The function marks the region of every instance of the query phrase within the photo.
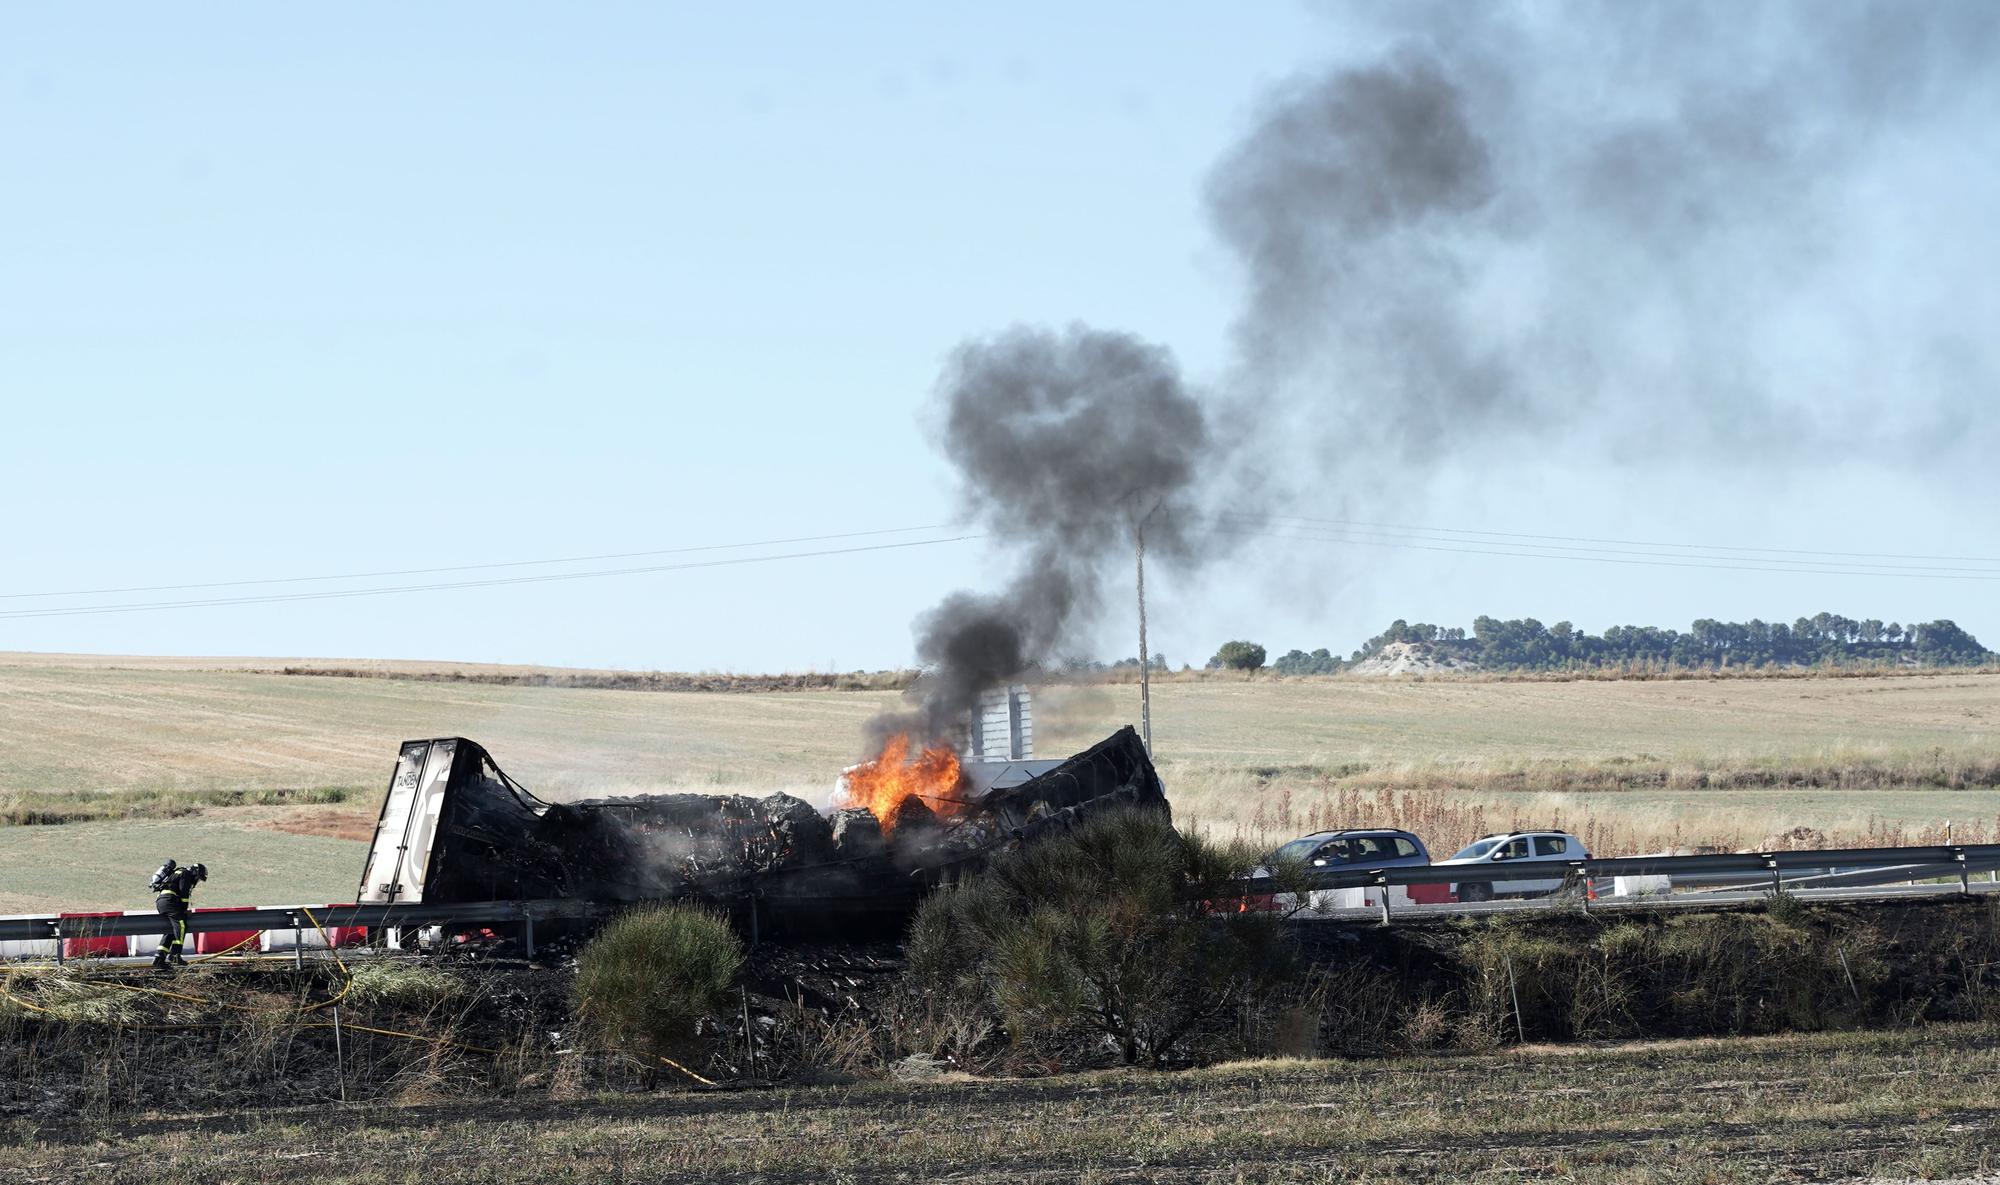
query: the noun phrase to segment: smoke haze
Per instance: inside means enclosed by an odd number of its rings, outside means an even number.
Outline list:
[[[1203,194],[1211,224],[1245,285],[1230,369],[1206,412],[1163,349],[1118,332],[1019,329],[960,348],[939,385],[939,441],[961,476],[965,514],[1021,556],[1019,575],[998,595],[955,594],[918,622],[921,706],[878,727],[946,736],[980,692],[1050,660],[1099,617],[1108,573],[1129,580],[1133,522],[1149,513],[1148,555],[1194,572],[1230,534],[1200,530],[1203,512],[1257,515],[1245,472],[1278,473],[1276,499],[1319,507],[1420,502],[1440,465],[1479,458],[1800,463],[1840,453],[1907,458],[1991,444],[2000,309],[1991,218],[2000,190],[2000,5],[1946,3],[1340,5],[1338,44],[1369,48],[1276,87],[1211,171]],[[1216,423],[1249,424],[1249,440],[1219,440]]]
[[[1993,392],[1995,300],[1983,273],[1996,260],[1985,219],[1998,186],[2000,6],[1948,3],[1421,5],[1339,8],[1344,43],[1373,41],[1386,49],[1289,82],[1266,99],[1247,134],[1215,167],[1205,193],[1212,224],[1246,282],[1233,387],[1272,421],[1311,423],[1310,450],[1338,449],[1345,475],[1320,473],[1297,494],[1324,503],[1353,491],[1355,466],[1409,473],[1503,436],[1562,438],[1616,452],[1809,456],[1831,441],[1913,451],[1957,439]]]

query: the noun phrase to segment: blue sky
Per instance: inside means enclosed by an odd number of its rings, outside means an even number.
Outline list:
[[[0,16],[0,219],[9,230],[0,268],[0,594],[177,584],[637,551],[942,523],[952,515],[952,483],[920,416],[943,358],[959,340],[1022,322],[1123,327],[1168,344],[1198,379],[1226,371],[1239,281],[1202,214],[1201,181],[1277,81],[1358,49],[1373,34],[1292,6],[819,6],[741,14],[713,6],[348,5],[336,10],[13,7]],[[737,671],[907,663],[910,618],[953,588],[998,585],[1005,559],[969,544],[599,580],[296,603],[0,620],[0,650],[406,657]],[[1953,617],[1996,645],[1995,584],[1669,570],[1276,543],[1200,583],[1160,587],[1155,648],[1197,664],[1225,637],[1346,650],[1396,616],[1466,623],[1476,613],[1683,625],[1695,615]],[[1864,455],[1775,475],[1698,459],[1496,458],[1442,469],[1395,497],[1400,522],[1561,534],[1781,546],[2000,555],[1984,474],[1873,462]],[[1335,515],[1356,503],[1331,457],[1314,503]],[[130,602],[130,595],[7,600],[7,609]],[[1100,653],[1129,653],[1124,624],[1108,621]]]

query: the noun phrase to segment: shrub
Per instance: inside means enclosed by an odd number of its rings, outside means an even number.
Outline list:
[[[451,975],[430,966],[394,963],[385,959],[368,961],[353,966],[344,998],[357,1004],[380,1003],[390,1007],[415,1011],[428,1009],[451,1001],[464,994],[465,985]]]
[[[118,1027],[135,1023],[140,1019],[145,996],[116,985],[94,981],[74,973],[59,972],[38,977],[35,981],[37,990],[32,998],[40,1016],[71,1024]],[[15,994],[14,979],[8,979],[9,994]]]
[[[665,1052],[691,1039],[697,1021],[720,1010],[744,960],[743,947],[724,917],[694,906],[670,905],[638,909],[613,920],[581,953],[571,994],[579,1022],[600,1039],[615,1045],[631,1044],[652,1052]]]
[[[1264,647],[1253,642],[1234,640],[1223,644],[1211,659],[1208,666],[1238,670],[1255,671],[1264,665],[1267,653]]]
[[[1641,1035],[1751,1034],[1818,1029],[1859,1020],[1887,975],[1872,949],[1880,941],[1863,934],[1844,934],[1834,921],[1795,904],[1773,913],[1696,914],[1615,923],[1592,937],[1538,926],[1532,918],[1500,919],[1473,932],[1462,949],[1463,983],[1468,1009],[1464,1043],[1481,1046],[1517,1039],[1568,1039]]]
[[[1614,1034],[1623,994],[1609,956],[1569,935],[1547,934],[1530,924],[1511,924],[1515,919],[1503,918],[1478,930],[1463,947],[1464,985],[1470,1015],[1460,1040],[1475,1049],[1514,1040],[1524,1033],[1529,1039],[1604,1036]]]
[[[1124,1063],[1167,1061],[1195,1035],[1283,977],[1289,968],[1274,919],[1264,915],[1208,918],[1203,902],[1255,858],[1176,833],[1163,813],[1122,809],[1097,815],[1071,830],[1007,854],[957,891],[935,895],[924,903],[914,923],[909,957],[912,979],[937,993],[988,1007],[1018,1047],[1048,1053],[1085,1043],[1109,1041]]]

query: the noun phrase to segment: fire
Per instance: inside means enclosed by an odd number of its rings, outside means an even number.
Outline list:
[[[877,757],[846,770],[842,782],[847,806],[868,808],[880,822],[885,836],[895,828],[897,809],[912,796],[941,817],[955,816],[964,810],[959,788],[961,769],[958,753],[949,745],[935,745],[924,748],[912,759],[909,737],[900,735],[890,738]]]

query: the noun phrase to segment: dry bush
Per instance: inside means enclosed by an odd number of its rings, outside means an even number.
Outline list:
[[[1212,785],[1186,809],[1202,817],[1230,819],[1235,839],[1262,844],[1318,831],[1357,826],[1394,826],[1418,833],[1438,859],[1487,834],[1548,828],[1577,834],[1591,853],[1602,856],[1683,850],[1785,849],[1827,845],[1868,847],[1992,842],[2000,833],[2000,820],[1964,819],[1914,824],[1870,814],[1860,825],[1828,833],[1809,829],[1774,832],[1766,825],[1718,811],[1695,811],[1679,805],[1622,808],[1614,797],[1597,799],[1597,808],[1584,815],[1566,813],[1557,797],[1580,789],[1566,785],[1558,769],[1527,793],[1493,789],[1489,778],[1438,773],[1405,786],[1363,785],[1322,773],[1298,788],[1286,782],[1266,785],[1262,775],[1297,776],[1283,771],[1243,771]]]
[[[448,973],[426,965],[378,958],[352,966],[344,999],[356,1005],[379,1005],[403,1011],[424,1012],[461,999],[467,994],[467,985]]]
[[[1160,811],[1118,810],[1097,814],[1070,830],[1004,855],[957,890],[928,897],[913,923],[908,963],[913,984],[936,997],[989,1008],[1023,1054],[1058,1063],[1097,1043],[1109,1043],[1123,1062],[1165,1062],[1230,1017],[1242,1002],[1281,980],[1290,972],[1276,921],[1267,914],[1213,920],[1203,906],[1254,857],[1176,832]]]
[[[875,1015],[871,1024],[877,1034],[874,1070],[881,1071],[913,1053],[938,1060],[962,1071],[978,1072],[990,1069],[1004,1053],[1001,1027],[989,1006],[954,993],[930,993],[906,983]]]
[[[1620,921],[1590,936],[1514,918],[1497,921],[1474,932],[1460,950],[1466,1008],[1460,1043],[1477,1049],[1515,1040],[1562,1040],[1631,1036],[1742,1035],[1817,1029],[1859,1023],[1882,1008],[1888,973],[1877,953],[1881,939],[1865,928],[1848,931],[1782,899],[1774,911],[1675,915],[1649,921]]]
[[[583,1028],[608,1046],[632,1046],[663,1055],[694,1040],[697,1022],[721,1010],[744,960],[743,946],[724,917],[692,905],[676,904],[636,909],[611,921],[580,954],[571,993],[576,1016]]]
[[[548,1090],[550,1098],[559,1101],[573,1101],[588,1097],[592,1090],[591,1074],[586,1059],[572,1053],[555,1058],[554,1067],[549,1077]]]
[[[448,1101],[474,1093],[474,1088],[484,1077],[462,1051],[454,1047],[448,1038],[428,1044],[425,1052],[403,1065],[382,1088],[383,1093],[401,1105],[415,1105]]]
[[[1402,1036],[1407,1047],[1416,1052],[1440,1048],[1451,1040],[1455,1030],[1454,1014],[1446,1001],[1425,997],[1411,1005],[1404,1018]]]
[[[843,1014],[832,1016],[788,1001],[779,1009],[764,1056],[775,1062],[768,1070],[813,1081],[827,1077],[846,1078],[880,1075],[896,1054],[892,1027],[860,1016]]]
[[[1565,1039],[1614,1035],[1623,1030],[1618,1015],[1623,990],[1614,986],[1612,969],[1599,949],[1568,934],[1548,934],[1529,926],[1509,925],[1505,919],[1474,934],[1460,953],[1465,967],[1464,993],[1468,1018],[1460,1033],[1461,1043],[1477,1048],[1513,1041],[1525,1033],[1530,1039]]]
[[[1652,932],[1651,943],[1635,944],[1625,972],[1639,982],[1640,1007],[1648,1013],[1648,1032],[1675,1034],[1727,1033],[1742,1034],[1823,1028],[1853,1018],[1858,1007],[1846,981],[1851,971],[1864,1000],[1876,984],[1878,964],[1865,953],[1872,943],[1858,943],[1842,969],[1843,945],[1783,909],[1772,913],[1732,913],[1671,918]]]
[[[1300,1003],[1280,1008],[1267,1024],[1265,1039],[1260,1043],[1268,1055],[1282,1058],[1309,1059],[1319,1055],[1320,1043],[1321,1009],[1309,1003]],[[1246,1041],[1246,1046],[1257,1047]]]
[[[146,1001],[142,994],[86,978],[78,972],[61,972],[37,976],[32,1002],[42,1012],[38,1014],[73,1025],[117,1028],[136,1023],[141,1019]],[[9,991],[17,995],[10,980]]]
[[[1322,1054],[1377,1055],[1392,1052],[1400,1044],[1407,990],[1401,979],[1390,972],[1360,961],[1341,965],[1314,977],[1313,988],[1318,1001],[1317,1052]]]

